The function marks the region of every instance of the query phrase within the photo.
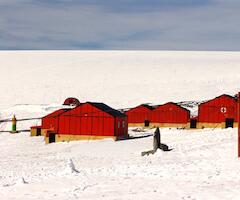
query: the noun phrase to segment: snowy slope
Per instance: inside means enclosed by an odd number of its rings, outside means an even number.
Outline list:
[[[183,101],[181,102],[177,102],[178,104],[179,105],[189,110],[191,114],[191,117],[194,117],[198,115],[198,108],[200,104],[205,102],[207,101]]]
[[[176,102],[198,100],[199,101],[208,99],[224,93],[234,94],[238,91],[240,83],[240,75],[239,71],[240,57],[240,52],[197,52],[153,51],[0,51],[0,88],[1,94],[0,109],[7,108],[16,104],[50,104],[55,103],[60,104],[64,101],[66,97],[73,96],[78,98],[82,101],[97,101],[104,102],[116,108],[127,108],[143,103],[161,104],[171,100]]]

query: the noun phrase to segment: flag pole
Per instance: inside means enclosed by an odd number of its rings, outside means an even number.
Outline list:
[[[238,94],[238,110],[237,114],[238,118],[238,156],[240,159],[240,91]]]

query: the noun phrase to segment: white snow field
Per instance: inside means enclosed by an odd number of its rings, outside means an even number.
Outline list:
[[[56,103],[61,104],[67,97],[72,96],[79,98],[80,101],[91,101],[104,102],[116,108],[126,108],[149,102],[155,104],[162,104],[168,101],[205,100],[226,93],[234,95],[238,90],[240,86],[240,52],[192,52],[170,51],[0,51],[0,89],[1,95],[0,108],[7,108],[16,104],[49,104]]]
[[[238,200],[240,196],[240,161],[237,157],[237,129],[193,131],[161,129],[162,142],[169,145],[172,151],[166,152],[159,151],[154,155],[141,157],[141,152],[152,148],[152,136],[136,139],[115,142],[111,140],[91,141],[83,141],[45,145],[42,137],[29,137],[29,133],[22,133],[14,135],[7,133],[0,134],[0,194],[1,200],[47,200],[86,199],[97,200],[148,199],[171,199],[202,200],[209,199]],[[153,130],[136,133],[130,130],[131,136],[147,136],[152,134]]]
[[[23,132],[16,134],[0,133],[0,200],[65,200],[69,199],[104,200],[149,200],[157,200],[161,199],[172,200],[236,200],[240,199],[240,161],[237,157],[237,129],[178,130],[174,129],[161,129],[162,142],[168,145],[173,150],[168,152],[159,151],[153,155],[141,157],[141,152],[152,149],[152,136],[154,129],[141,132],[136,132],[130,129],[130,135],[139,138],[115,142],[111,140],[91,141],[80,141],[45,145],[43,137],[29,137],[30,132]],[[62,108],[63,101],[70,96],[77,97],[81,102],[90,101],[103,102],[115,108],[128,108],[143,103],[161,104],[170,101],[179,102],[188,100],[195,115],[197,102],[213,98],[224,93],[235,95],[240,89],[240,52],[187,52],[153,51],[0,51],[0,119],[11,119],[15,113],[17,119],[41,117],[57,109]],[[28,130],[30,126],[40,124],[38,119],[17,123],[18,130]],[[12,123],[0,123],[0,131],[9,131]]]

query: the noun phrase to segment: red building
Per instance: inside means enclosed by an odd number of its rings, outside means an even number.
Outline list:
[[[53,142],[68,141],[75,140],[90,139],[94,139],[111,138],[116,139],[128,136],[128,125],[127,116],[119,111],[112,108],[102,103],[96,103],[88,102],[84,103],[77,107],[61,114],[58,118],[58,126],[54,128],[54,130],[49,133],[46,138],[46,143]]]
[[[153,109],[154,108],[146,104],[143,104],[131,109],[124,113],[128,116],[128,126],[135,127],[140,127],[138,126],[144,127],[148,127],[150,124],[151,113]]]
[[[151,116],[151,126],[167,127],[186,128],[188,127],[190,116],[190,111],[173,102],[170,102],[163,105],[161,105],[157,107],[152,111]]]
[[[198,119],[197,128],[220,128],[237,127],[237,123],[236,122],[238,121],[237,116],[237,98],[235,98],[229,95],[224,94],[211,100],[210,100],[199,105],[198,114]]]

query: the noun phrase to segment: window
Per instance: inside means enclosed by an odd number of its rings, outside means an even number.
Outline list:
[[[120,128],[120,122],[118,122],[118,128]]]
[[[122,122],[122,126],[124,129],[125,125],[125,121]]]

